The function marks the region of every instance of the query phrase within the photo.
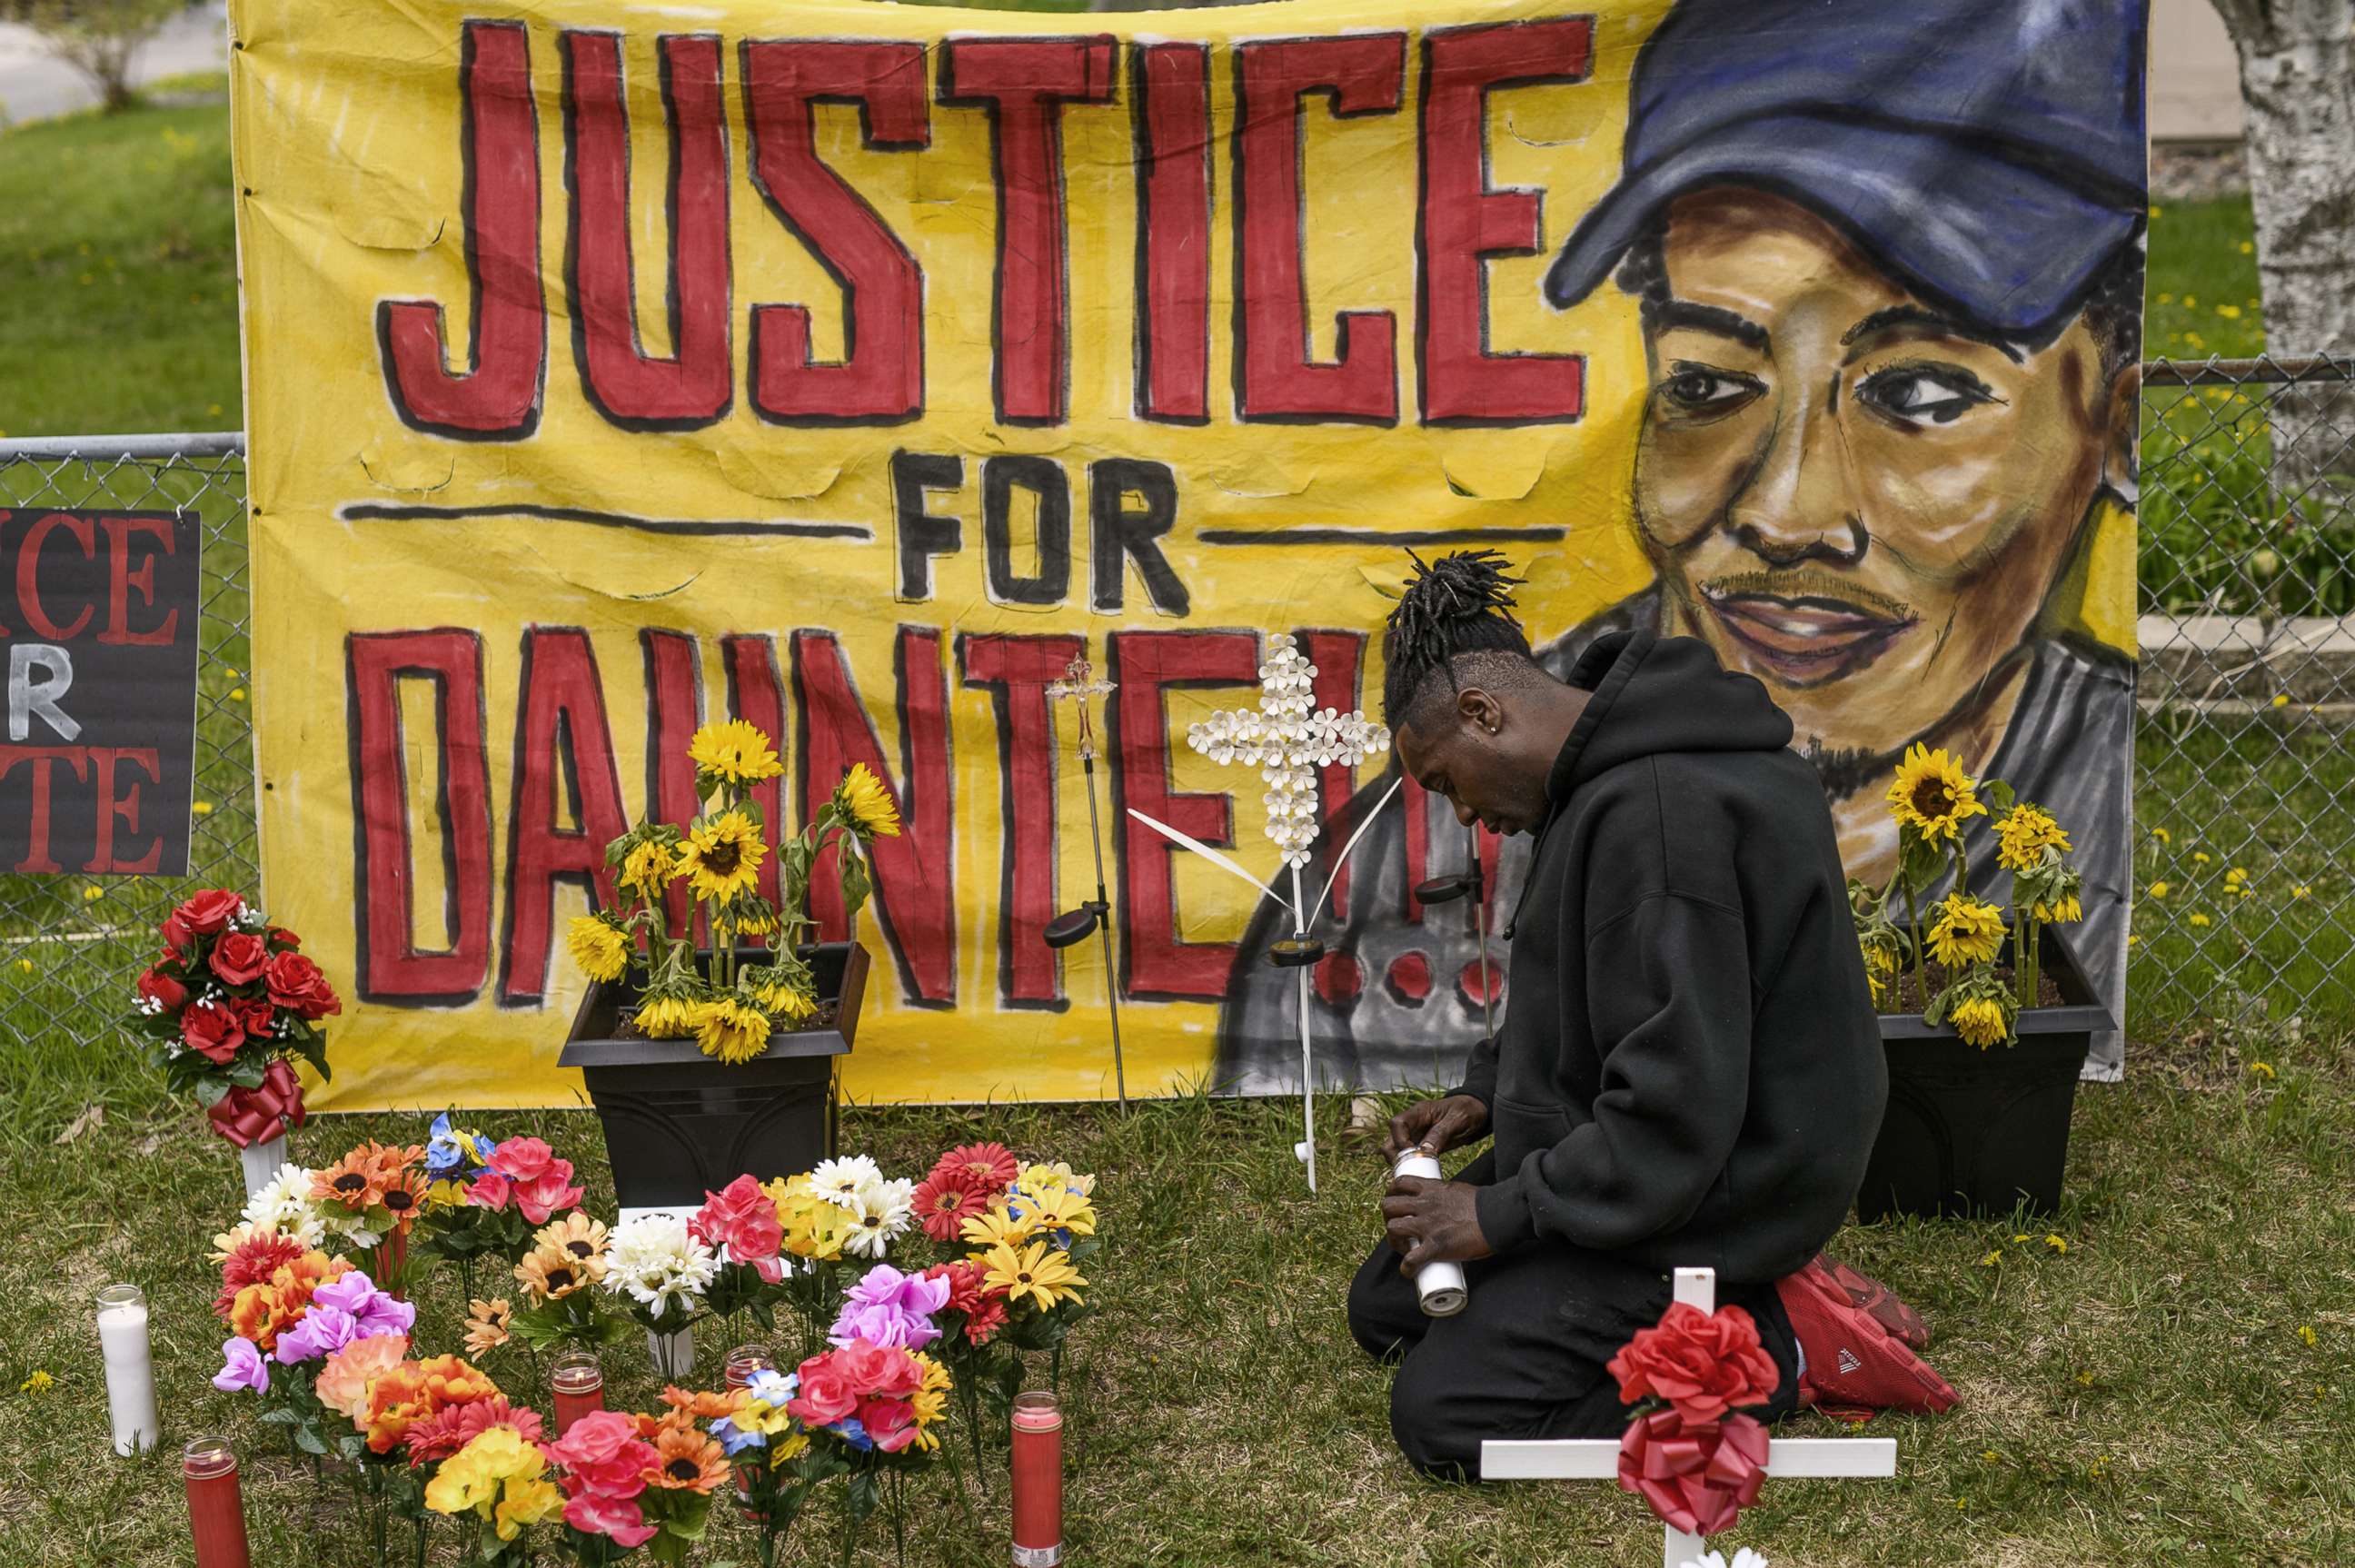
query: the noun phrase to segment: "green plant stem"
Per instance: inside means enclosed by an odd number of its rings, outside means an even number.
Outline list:
[[[1925,954],[1919,912],[1917,891],[1910,880],[1906,883],[1907,907],[1912,937],[1913,963],[1920,994],[1919,1002],[1925,1011],[1930,1000]]]

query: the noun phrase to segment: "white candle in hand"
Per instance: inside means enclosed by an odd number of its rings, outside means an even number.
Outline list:
[[[97,1295],[97,1320],[105,1371],[113,1446],[120,1456],[154,1448],[160,1434],[149,1343],[149,1315],[143,1293],[134,1285],[110,1285]]]

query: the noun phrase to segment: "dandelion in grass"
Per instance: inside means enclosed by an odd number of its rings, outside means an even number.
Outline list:
[[[783,770],[768,737],[756,726],[741,719],[709,723],[698,731],[690,740],[687,755],[705,777],[736,784],[777,777]]]
[[[2200,912],[2193,912],[2188,918],[2188,923],[2194,928],[2207,928],[2212,923],[2210,915]]]
[[[20,1382],[18,1392],[30,1398],[44,1395],[51,1392],[55,1385],[55,1379],[45,1370],[37,1370]]]
[[[2310,886],[2307,884],[2295,884],[2290,891],[2290,896],[2293,901],[2301,901],[2307,899],[2310,894]]]
[[[863,763],[852,764],[835,791],[834,803],[861,841],[869,841],[878,837],[899,837],[901,830],[896,805],[879,779]]]
[[[2250,1071],[2254,1075],[2260,1076],[2270,1081],[2276,1078],[2276,1072],[2271,1064],[2263,1061],[2254,1061],[2250,1063]]]
[[[567,944],[573,960],[590,980],[608,983],[620,979],[627,970],[629,945],[627,937],[601,915],[573,916],[567,929]]]
[[[722,902],[756,890],[759,869],[769,853],[757,826],[746,813],[731,810],[711,818],[700,819],[688,829],[680,854],[680,864],[696,899]]]
[[[2196,865],[2205,865],[2211,863],[2211,858],[2209,854],[2203,851],[2194,851],[2192,859]]]
[[[2069,1244],[2066,1239],[2057,1234],[2049,1233],[2043,1237],[2044,1243],[2057,1254],[2065,1254],[2069,1249]]]
[[[1940,913],[1929,934],[1929,946],[1938,962],[1950,967],[1991,961],[2000,948],[2007,930],[2002,912],[1998,906],[1955,892],[1940,904]]]
[[[1987,815],[1987,807],[1976,798],[1976,785],[1948,752],[1916,743],[1906,754],[1886,795],[1891,813],[1902,825],[1913,827],[1931,842],[1959,840],[1962,826],[1970,816]]]
[[[1978,1262],[1978,1266],[1987,1267],[1994,1267],[2000,1264],[2003,1255],[2002,1248],[1989,1250]]]
[[[2147,890],[2147,895],[2155,901],[2164,901],[2171,891],[2171,884],[2164,880],[2150,883]]]
[[[2304,1344],[2310,1348],[2318,1346],[2318,1333],[2311,1325],[2301,1325],[2297,1331],[2298,1337]]]
[[[2166,846],[2171,843],[2171,834],[2167,828],[2160,827],[2155,827],[2149,829],[2151,836],[2162,846]]]

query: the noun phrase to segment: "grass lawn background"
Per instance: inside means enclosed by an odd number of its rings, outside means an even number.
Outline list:
[[[2352,780],[2343,741],[2254,730],[2194,747],[2145,733],[2143,823],[2137,881],[2171,884],[2137,951],[2130,1081],[2081,1095],[2066,1211],[2050,1221],[1859,1229],[1841,1247],[1923,1307],[1938,1338],[1931,1357],[1966,1396],[1948,1419],[1881,1423],[1902,1445],[1899,1481],[1773,1485],[1734,1536],[1784,1564],[2335,1562],[2355,1542],[2355,1428],[2346,1362],[2354,1338],[2355,1055],[2342,1008],[2247,1031],[2200,1024],[2284,972],[2321,974],[2346,951],[2344,858],[2270,860]],[[1638,1502],[1597,1485],[1449,1489],[1412,1479],[1388,1442],[1385,1374],[1360,1362],[1340,1317],[1344,1283],[1373,1234],[1377,1162],[1330,1157],[1328,1190],[1310,1200],[1290,1157],[1286,1104],[1181,1102],[1146,1106],[1127,1123],[1098,1108],[854,1112],[845,1139],[910,1172],[948,1140],[983,1131],[1101,1173],[1110,1245],[1069,1371],[1071,1560],[1094,1563],[1655,1563],[1658,1531]],[[152,1300],[168,1446],[208,1428],[240,1438],[259,1563],[360,1563],[344,1496],[268,1453],[239,1402],[206,1387],[219,1340],[203,1243],[238,1205],[235,1160],[114,1043],[75,1044],[118,999],[42,980],[10,1017],[28,1043],[0,1043],[0,1191],[18,1240],[0,1255],[0,1564],[186,1562],[176,1477],[165,1461],[117,1462],[107,1448],[90,1295],[112,1278],[139,1280]],[[225,112],[200,104],[16,128],[0,138],[0,433],[234,429],[240,423]],[[2193,358],[2262,347],[2245,200],[2166,206],[2153,220],[2148,349]],[[1003,1499],[960,1513],[942,1483],[919,1518],[911,1563],[1003,1563]],[[495,1136],[536,1130],[581,1162],[597,1209],[612,1205],[594,1118],[553,1113],[484,1118]],[[361,1137],[421,1139],[421,1122],[375,1116],[321,1121],[296,1136],[297,1156],[322,1164]],[[2279,784],[2298,753],[2323,771],[2288,813],[2253,813],[2243,794],[2261,774]],[[453,1347],[460,1304],[447,1288],[425,1295],[427,1342]],[[2256,894],[2223,902],[2222,874],[2237,862],[2261,872]],[[702,1561],[750,1560],[750,1541],[720,1530]],[[35,1370],[57,1380],[47,1395],[16,1392]],[[56,1141],[91,1105],[105,1124]],[[652,1392],[620,1371],[614,1397]],[[521,1367],[492,1361],[520,1394]]]

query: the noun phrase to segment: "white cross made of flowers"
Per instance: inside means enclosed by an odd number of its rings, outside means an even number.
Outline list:
[[[1188,747],[1220,763],[1259,767],[1265,784],[1266,833],[1283,853],[1284,865],[1296,869],[1306,864],[1319,828],[1316,792],[1317,769],[1337,763],[1355,766],[1390,747],[1390,731],[1358,710],[1344,714],[1330,707],[1316,711],[1313,687],[1317,669],[1304,657],[1292,635],[1278,633],[1269,637],[1269,655],[1257,672],[1263,689],[1257,709],[1220,710],[1188,728]]]

